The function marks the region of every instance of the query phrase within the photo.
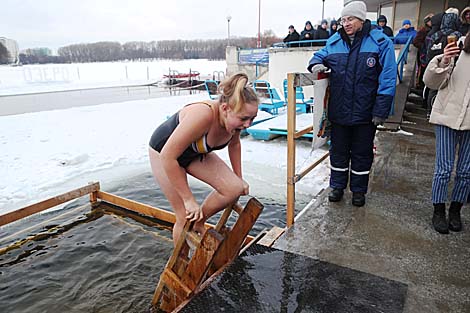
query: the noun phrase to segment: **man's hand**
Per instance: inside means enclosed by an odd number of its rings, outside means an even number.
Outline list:
[[[384,118],[379,117],[375,116],[372,118],[372,122],[375,126],[382,125],[383,125],[386,119]]]
[[[310,72],[314,74],[314,78],[315,77],[320,73],[324,73],[323,72],[327,71],[328,68],[326,67],[322,64],[316,64],[311,68]]]

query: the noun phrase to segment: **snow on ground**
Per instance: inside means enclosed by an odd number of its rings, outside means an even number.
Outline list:
[[[92,181],[99,181],[105,190],[124,184],[128,179],[144,173],[150,173],[148,158],[148,141],[155,128],[169,116],[186,104],[207,98],[206,93],[189,96],[175,96],[104,104],[5,116],[0,116],[0,214],[5,213],[82,186]],[[30,65],[18,67],[0,66],[0,96],[110,86],[119,86],[159,80],[171,69],[181,72],[199,71],[202,77],[224,74],[226,66],[225,61],[191,60],[176,61],[159,60],[150,62],[115,62],[105,63]],[[268,198],[285,203],[286,191],[286,166],[287,154],[285,137],[267,142],[258,141],[248,136],[242,139],[244,178],[249,182],[252,193],[264,195]],[[311,198],[327,186],[329,168],[323,162],[319,167],[303,178],[297,185],[297,191]],[[310,141],[299,141],[297,145],[297,173],[324,154],[324,150],[312,150]],[[217,153],[228,162],[228,157],[226,149]],[[259,118],[264,118],[267,113],[259,111]]]
[[[100,105],[30,113],[0,117],[0,214],[4,213],[87,184],[91,181],[100,181],[104,188],[124,183],[127,178],[150,171],[148,159],[148,141],[155,128],[170,115],[186,104],[207,98],[206,93],[197,95],[172,97],[104,104]],[[252,192],[271,194],[273,199],[286,198],[286,165],[287,155],[285,138],[267,142],[257,141],[248,136],[242,139],[244,177],[249,182]],[[324,163],[297,184],[297,191],[314,196],[327,185],[328,170]],[[312,151],[310,141],[299,141],[297,151],[298,171],[307,166],[322,155],[326,151],[320,150]],[[221,157],[228,161],[226,149],[220,152]]]
[[[216,78],[225,72],[226,66],[225,60],[217,61],[211,61],[203,59],[195,60],[160,60],[140,62],[114,62],[92,63],[60,64],[29,65],[19,66],[0,66],[0,96],[31,93],[70,90],[105,87],[138,85],[160,81],[164,75],[169,73],[169,69],[184,73],[191,71],[199,71],[201,79],[211,78],[214,73]]]

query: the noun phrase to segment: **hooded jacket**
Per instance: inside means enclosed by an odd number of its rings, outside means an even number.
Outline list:
[[[443,125],[456,130],[470,130],[470,73],[468,70],[470,67],[470,54],[462,51],[454,67],[454,59],[447,67],[443,66],[441,62],[443,55],[437,56],[431,60],[424,74],[423,80],[428,87],[434,89],[438,89],[438,93],[433,105],[432,112],[430,118],[430,122],[434,124]]]
[[[335,34],[338,30],[338,23],[335,19],[331,20],[330,25],[329,35],[330,37]],[[333,29],[333,26],[336,25],[336,29]]]
[[[465,13],[470,11],[470,7],[465,7],[460,16],[461,21],[461,25],[459,29],[460,33],[464,36],[470,31],[470,23],[467,22],[465,18]]]
[[[303,30],[300,35],[300,40],[314,40],[315,36],[315,31],[310,21],[307,21]],[[311,46],[311,43],[305,43],[301,45],[304,46]],[[311,29],[309,30],[306,29],[307,24],[311,26]]]
[[[415,29],[412,26],[407,29],[403,28],[401,28],[397,34],[394,39],[394,43],[397,44],[405,44],[408,40],[409,37],[414,38],[416,35],[417,34]]]
[[[330,93],[328,111],[328,117],[331,122],[346,125],[369,124],[374,116],[388,118],[395,93],[396,84],[397,68],[394,49],[392,41],[378,29],[371,29],[370,21],[366,20],[361,31],[356,32],[353,43],[342,28],[328,40],[326,46],[314,54],[308,66],[309,71],[316,64],[322,64],[331,69],[330,78]]]
[[[431,18],[431,22],[432,26],[430,31],[428,32],[427,36],[429,37],[440,30],[442,21],[444,14],[443,12],[442,12],[435,15]]]
[[[393,30],[388,26],[387,25],[387,21],[388,23],[386,16],[382,15],[381,14],[377,20],[377,28],[382,30],[384,34],[390,37],[393,37]],[[386,21],[385,22],[385,25],[382,27],[381,28],[378,23],[382,20]]]

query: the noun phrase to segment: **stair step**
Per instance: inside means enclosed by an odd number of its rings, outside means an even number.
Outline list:
[[[421,127],[416,125],[403,123],[400,128],[404,131],[409,132],[415,134],[419,134],[433,137],[435,134],[432,126],[426,127]]]
[[[416,123],[418,125],[424,126],[425,127],[429,125],[429,122],[425,115],[420,114],[406,113],[408,114],[404,114],[403,119],[404,121],[408,121]]]
[[[421,106],[415,104],[411,105],[408,103],[407,103],[404,114],[406,114],[408,112],[418,114],[425,116],[426,116],[427,112],[427,109]]]

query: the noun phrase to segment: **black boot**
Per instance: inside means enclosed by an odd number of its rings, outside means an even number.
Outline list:
[[[344,192],[342,189],[332,189],[329,194],[328,197],[329,201],[332,202],[338,202],[342,199]]]
[[[433,204],[434,208],[434,212],[433,216],[432,221],[433,226],[436,231],[442,234],[448,234],[449,232],[448,224],[446,219],[445,204],[446,203],[435,203]]]
[[[450,231],[458,232],[462,230],[462,226],[461,219],[460,211],[462,207],[463,203],[452,201],[449,210],[449,223],[448,227]]]
[[[365,205],[365,194],[360,192],[353,192],[352,201],[352,205],[359,207],[361,207]]]

